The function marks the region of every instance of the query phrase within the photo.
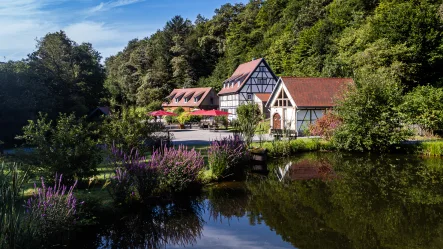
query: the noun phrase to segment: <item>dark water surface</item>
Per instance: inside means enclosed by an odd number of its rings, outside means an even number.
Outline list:
[[[73,236],[77,248],[244,248],[248,249],[269,248],[417,248],[443,248],[443,160],[439,158],[422,158],[400,155],[381,156],[364,154],[354,155],[331,153],[309,153],[271,163],[268,176],[250,174],[245,182],[225,183],[207,187],[200,196],[152,208],[144,208],[106,216],[98,225]]]

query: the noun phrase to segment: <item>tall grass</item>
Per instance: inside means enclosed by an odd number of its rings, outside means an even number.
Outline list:
[[[418,153],[429,156],[443,156],[443,141],[430,141],[426,142],[423,142],[419,144],[418,149]]]
[[[20,193],[22,190],[22,186],[27,178],[27,173],[20,173],[16,164],[8,165],[3,163],[0,168],[0,248],[19,248],[19,244],[23,243],[22,233],[25,226],[23,225],[18,206],[18,202],[20,201]]]

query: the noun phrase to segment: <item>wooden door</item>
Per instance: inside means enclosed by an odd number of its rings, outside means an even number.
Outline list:
[[[273,116],[273,129],[281,129],[281,116],[277,113],[276,112]]]

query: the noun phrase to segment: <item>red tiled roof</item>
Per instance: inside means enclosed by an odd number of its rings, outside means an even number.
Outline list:
[[[224,81],[224,83],[233,83],[233,86],[228,86],[224,88],[222,88],[220,92],[217,94],[222,94],[233,93],[239,91],[247,81],[248,80],[250,76],[260,63],[262,62],[263,58],[261,58],[239,65],[231,77]],[[238,81],[240,81],[240,84],[238,84]]]
[[[350,78],[309,78],[287,77],[281,77],[283,83],[286,87],[298,107],[327,107],[334,106],[334,99],[343,92],[348,84],[354,84],[353,80]]]
[[[256,96],[263,102],[267,102],[269,99],[271,95],[271,93],[255,93]]]
[[[209,88],[194,88],[178,89],[174,89],[169,96],[174,96],[175,94],[175,97],[171,99],[169,103],[163,103],[162,106],[165,107],[196,107],[200,106],[201,103],[206,97],[212,89],[213,88],[207,87]],[[176,103],[175,98],[180,96],[184,96]],[[201,96],[197,102],[194,102],[194,97],[196,97],[200,96],[201,94]],[[186,104],[184,98],[188,98],[188,102]]]

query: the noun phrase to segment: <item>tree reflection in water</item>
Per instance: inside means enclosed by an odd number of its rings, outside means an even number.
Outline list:
[[[157,206],[153,208],[143,208],[136,213],[132,209],[130,214],[124,216],[108,228],[102,236],[102,240],[106,242],[102,245],[107,248],[165,248],[166,245],[183,246],[188,246],[194,244],[201,235],[204,222],[201,216],[202,207],[202,202],[195,200],[182,201],[170,204]]]
[[[93,236],[87,247],[79,246],[71,248],[170,248],[214,245],[203,236],[205,228],[225,234],[235,234],[226,238],[217,248],[225,248],[227,243],[241,235],[246,243],[250,239],[259,244],[272,240],[277,244],[284,240],[301,249],[322,248],[370,248],[443,248],[443,160],[439,158],[428,159],[403,156],[373,156],[365,154],[358,155],[331,153],[308,153],[269,165],[271,174],[267,176],[249,175],[246,182],[222,183],[208,187],[201,196],[151,208],[146,207],[113,216],[104,214],[104,222],[100,222],[98,236]]]
[[[251,193],[248,208],[252,214],[251,219],[252,223],[265,221],[268,226],[298,248],[443,248],[443,161],[439,159],[422,159],[412,157],[372,156],[367,155],[361,156],[338,154],[313,154],[291,159],[296,168],[300,162],[306,167],[307,162],[312,161],[312,167],[317,168],[320,161],[323,165],[327,160],[338,177],[334,180],[317,177],[312,180],[293,180],[295,177],[286,177],[281,183],[275,176],[261,181],[248,181],[247,186]],[[278,166],[285,166],[279,161]]]

